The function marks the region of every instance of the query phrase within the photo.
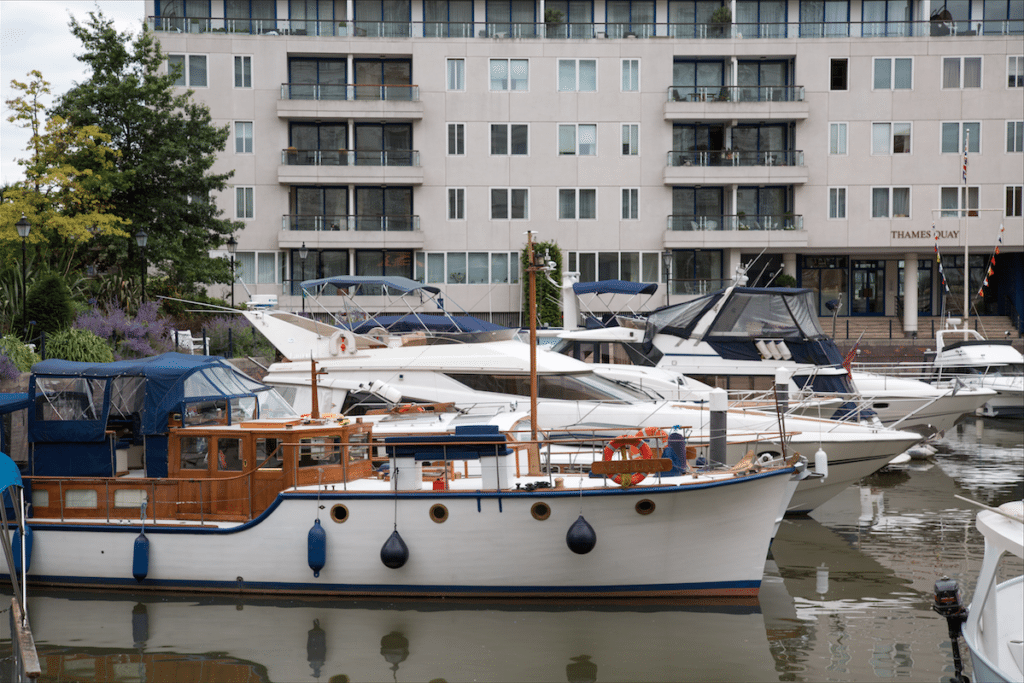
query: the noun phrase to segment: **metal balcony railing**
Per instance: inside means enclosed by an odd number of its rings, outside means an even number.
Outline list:
[[[285,83],[281,87],[281,100],[325,100],[348,101],[358,100],[375,101],[419,101],[419,89],[417,85],[401,84],[321,84]]]
[[[420,159],[419,152],[415,150],[311,150],[291,148],[282,149],[281,163],[285,165],[306,166],[397,166],[420,167]]]
[[[724,231],[747,230],[763,231],[774,230],[803,230],[803,216],[792,214],[774,215],[762,214],[749,216],[744,213],[731,215],[721,214],[689,215],[685,214],[675,214],[667,216],[667,226],[669,231]]]
[[[606,22],[437,22],[334,20],[308,20],[158,16],[149,16],[146,21],[155,32],[182,33],[245,34],[273,36],[424,38],[452,37],[486,39],[514,38],[577,39],[644,39],[669,36],[673,38],[701,40],[728,39],[740,40],[767,39],[868,37],[879,38],[1024,35],[1024,20],[1008,19],[957,21],[769,22],[700,23]]]
[[[752,167],[759,166],[804,166],[804,153],[800,150],[752,150],[724,149],[718,150],[671,151],[667,155],[667,165],[671,167],[717,167],[740,166]]]
[[[416,215],[389,215],[385,216],[367,215],[301,215],[287,214],[282,217],[282,229],[290,231],[371,231],[382,232],[405,231],[420,231],[420,217]]]
[[[668,88],[667,98],[671,102],[804,102],[805,86],[771,86],[767,85],[753,86],[739,85],[703,86],[673,85]]]

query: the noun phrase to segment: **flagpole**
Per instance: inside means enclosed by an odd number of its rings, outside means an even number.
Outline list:
[[[968,237],[969,215],[964,213],[969,203],[969,192],[967,185],[969,131],[964,123],[964,144],[962,170],[962,177],[964,186],[963,203],[960,214],[965,218],[962,231],[964,239],[964,263],[963,282],[964,304],[964,330],[968,329],[969,309],[969,241]]]

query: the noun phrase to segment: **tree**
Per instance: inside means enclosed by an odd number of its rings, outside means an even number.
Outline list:
[[[70,20],[71,32],[81,41],[85,51],[76,57],[92,70],[88,78],[64,94],[51,112],[78,126],[95,125],[110,137],[110,146],[119,153],[114,163],[117,179],[110,200],[115,214],[130,221],[133,231],[143,230],[149,235],[145,258],[150,267],[165,273],[172,284],[185,291],[195,291],[197,283],[231,282],[227,260],[209,257],[209,251],[222,245],[241,224],[225,219],[212,200],[212,195],[225,189],[232,172],[216,174],[211,171],[218,152],[224,150],[230,130],[213,125],[208,107],[193,100],[192,90],[178,91],[174,85],[180,74],[180,67],[163,74],[166,57],[146,25],[139,34],[115,31],[112,21],[99,12],[90,12],[87,21]],[[133,240],[106,240],[100,259],[111,264],[138,257],[131,253]]]
[[[540,257],[547,254],[546,260],[555,262],[555,266],[552,271],[536,273],[536,288],[538,324],[556,326],[562,326],[561,294],[560,284],[562,268],[562,254],[556,242],[536,242],[533,246],[535,256]],[[521,260],[523,291],[523,320],[529,325],[529,297],[528,250],[524,248],[521,255]]]

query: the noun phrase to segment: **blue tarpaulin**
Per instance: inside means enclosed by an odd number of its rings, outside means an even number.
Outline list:
[[[621,280],[601,280],[594,282],[573,283],[572,287],[575,295],[588,294],[626,294],[630,295],[645,294],[654,294],[658,288],[658,283],[651,283],[633,282]]]
[[[392,333],[398,333],[422,331],[443,332],[451,333],[462,332],[483,332],[508,329],[502,326],[471,316],[452,316],[411,313],[403,315],[379,315],[357,324],[350,326],[351,331],[358,334],[365,334],[371,332],[374,328],[381,327]]]

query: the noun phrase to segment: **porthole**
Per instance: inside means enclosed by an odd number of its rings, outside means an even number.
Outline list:
[[[533,504],[531,511],[532,516],[536,519],[542,521],[547,519],[550,517],[551,511],[550,507],[546,503],[538,502]]]
[[[642,499],[635,504],[635,509],[638,514],[644,515],[648,515],[654,512],[655,508],[655,503],[649,499]]]
[[[435,504],[431,506],[429,513],[431,520],[437,523],[444,523],[448,518],[448,510],[444,504]]]
[[[338,523],[345,523],[349,517],[349,512],[346,506],[342,504],[336,504],[331,509],[330,515],[332,520]]]

